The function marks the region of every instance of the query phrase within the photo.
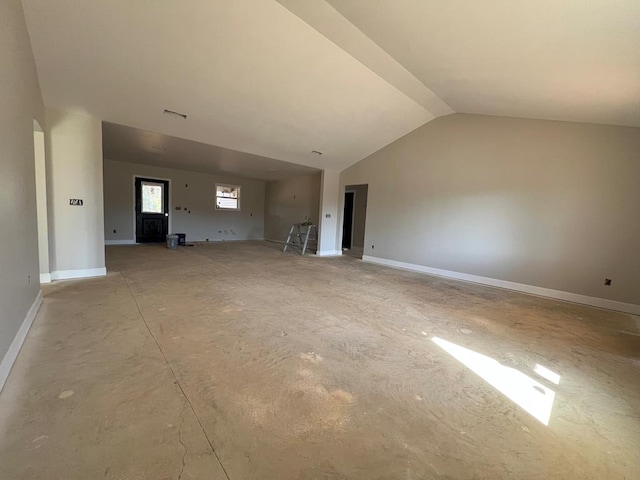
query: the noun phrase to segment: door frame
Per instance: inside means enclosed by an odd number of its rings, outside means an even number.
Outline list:
[[[350,235],[351,240],[349,248],[350,251],[353,250],[353,241],[355,221],[356,205],[356,199],[357,191],[352,189],[345,188],[345,197],[347,193],[353,193],[353,197],[351,226],[351,237]],[[343,216],[343,229],[345,220]],[[345,247],[340,246],[341,250]],[[343,209],[344,211],[344,206]],[[342,244],[342,239],[341,242]]]
[[[137,178],[151,180],[167,181],[168,183],[168,233],[171,234],[173,230],[172,227],[172,181],[168,178],[163,178],[152,175],[148,175],[134,174],[132,177],[132,197],[133,203],[132,208],[133,216],[133,239],[132,237],[133,244],[138,244],[136,232],[137,228],[136,195],[136,187],[135,183]]]

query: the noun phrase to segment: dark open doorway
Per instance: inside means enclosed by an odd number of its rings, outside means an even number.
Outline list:
[[[135,178],[136,212],[136,243],[155,243],[164,242],[168,233],[169,207],[169,182],[165,180],[161,180],[137,177]]]
[[[345,194],[344,210],[343,223],[343,227],[342,246],[343,250],[352,248],[353,231],[353,222],[355,199],[355,192],[351,191],[346,191]]]
[[[343,217],[342,245],[343,253],[357,258],[361,258],[364,250],[364,242],[368,189],[368,185],[350,185],[345,187],[345,197]]]

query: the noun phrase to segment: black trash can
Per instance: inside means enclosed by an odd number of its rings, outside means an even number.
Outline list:
[[[185,246],[186,242],[186,234],[182,233],[178,233],[176,234],[178,237],[178,245],[181,246]]]

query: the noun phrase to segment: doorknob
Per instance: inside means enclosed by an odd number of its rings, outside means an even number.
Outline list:
[[[164,215],[168,217],[168,213],[164,213],[166,214]]]

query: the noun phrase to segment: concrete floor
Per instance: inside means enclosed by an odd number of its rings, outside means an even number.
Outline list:
[[[350,258],[320,258],[280,253],[278,244],[239,241],[169,251],[159,246],[108,247],[108,277],[55,283],[45,288],[45,299],[0,399],[0,478],[85,480],[246,479],[640,479],[640,330],[637,317],[372,265]],[[536,363],[561,376],[558,385],[533,371]],[[499,387],[521,403],[514,402],[488,382]]]

